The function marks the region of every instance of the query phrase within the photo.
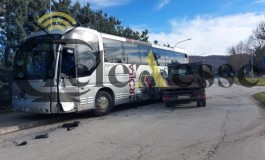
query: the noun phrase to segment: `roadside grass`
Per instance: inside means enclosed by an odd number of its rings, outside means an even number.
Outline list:
[[[259,92],[261,93],[257,93],[252,96],[258,101],[264,105],[265,105],[265,92]]]
[[[257,80],[258,82],[256,86],[265,86],[265,78],[263,77],[259,77],[261,78],[246,78],[247,81],[251,83],[255,83]],[[264,106],[265,106],[265,92],[259,92],[261,93],[257,93],[252,96],[258,101]],[[239,85],[241,85],[238,80],[238,78],[235,78],[235,83]]]
[[[259,77],[261,78],[246,78],[246,79],[248,82],[253,83],[257,81],[258,79],[258,82],[256,86],[265,86],[265,78],[263,77]],[[235,82],[237,85],[241,85],[238,80],[238,78],[235,78]]]

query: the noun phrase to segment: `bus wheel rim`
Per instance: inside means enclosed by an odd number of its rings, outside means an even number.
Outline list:
[[[100,110],[106,110],[108,107],[109,103],[107,98],[103,96],[101,97],[99,97],[97,101],[97,104]]]

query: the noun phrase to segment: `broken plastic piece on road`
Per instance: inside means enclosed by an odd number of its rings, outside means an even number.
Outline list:
[[[35,139],[39,139],[48,138],[49,137],[48,133],[44,133],[46,134],[43,134],[35,136]]]
[[[75,121],[72,123],[66,123],[62,125],[62,128],[68,128],[75,127],[79,126],[80,122],[79,121]]]
[[[22,141],[24,142],[19,143],[15,141],[11,141],[17,146],[23,146],[27,144],[27,141]]]

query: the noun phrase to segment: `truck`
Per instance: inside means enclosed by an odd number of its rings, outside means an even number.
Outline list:
[[[174,63],[176,64],[169,64],[168,67],[168,74],[166,78],[167,86],[163,87],[160,87],[160,91],[162,95],[162,98],[166,107],[171,107],[177,104],[182,103],[187,103],[196,102],[198,108],[199,107],[205,107],[206,105],[206,98],[205,89],[207,85],[202,73],[203,67],[202,63],[196,63],[178,64]]]

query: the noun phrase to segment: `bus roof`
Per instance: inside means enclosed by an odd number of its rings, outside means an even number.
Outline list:
[[[105,33],[101,33],[101,36],[104,38],[113,39],[111,40],[116,40],[129,43],[133,43],[142,45],[151,47],[153,46],[149,43],[137,40],[135,40],[131,39],[118,36],[114,35],[107,34]]]
[[[43,31],[39,31],[31,33],[27,38],[30,38],[38,36],[52,34],[50,35],[55,34],[59,34],[60,35],[64,33],[60,30],[56,30],[58,29],[50,31],[49,30]]]
[[[124,42],[137,44],[146,46],[161,49],[166,50],[173,51],[185,54],[187,54],[187,51],[183,49],[179,48],[174,48],[163,46],[153,44],[137,40],[135,40],[118,36],[114,35],[112,35],[104,33],[100,33],[95,30],[89,28],[81,27],[73,27],[63,31],[62,31],[58,29],[50,31],[49,30],[43,31],[34,32],[26,38],[30,38],[32,37],[44,35],[51,34],[57,34],[62,35],[70,31],[70,30],[87,31],[101,34],[102,37],[105,38],[111,39]]]
[[[187,51],[183,49],[179,48],[174,48],[163,46],[153,44],[137,40],[135,40],[127,38],[121,37],[114,35],[107,34],[105,33],[101,33],[101,34],[103,38],[107,38],[110,39],[124,42],[137,44],[151,47],[160,49],[172,51],[179,52],[185,54],[187,54]]]

